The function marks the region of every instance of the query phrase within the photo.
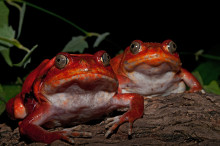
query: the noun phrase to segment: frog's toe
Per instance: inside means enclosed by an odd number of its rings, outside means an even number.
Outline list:
[[[69,143],[74,144],[75,143],[73,138],[65,135],[64,133],[61,138],[61,140],[65,141]]]
[[[117,117],[109,118],[105,121],[105,123],[109,123],[105,126],[105,128],[109,128],[105,135],[106,138],[110,136],[109,135],[113,133],[113,132],[121,123],[121,116],[115,116]]]
[[[120,117],[122,116],[117,116],[115,117],[109,118],[104,122],[108,125],[105,126],[105,128],[109,128],[110,127],[116,123],[118,123],[120,121]]]
[[[62,131],[64,133],[62,134],[68,137],[74,137],[72,138],[78,137],[87,138],[91,138],[92,137],[92,133],[90,132],[80,132],[75,130],[80,130],[81,128],[81,126],[75,126],[77,127],[67,128]]]

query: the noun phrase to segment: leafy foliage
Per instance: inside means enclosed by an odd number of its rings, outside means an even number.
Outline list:
[[[83,53],[84,49],[88,48],[88,44],[85,40],[85,37],[83,36],[79,36],[77,37],[73,37],[71,41],[69,41],[62,51],[63,52],[76,52]]]
[[[7,64],[12,67],[12,66],[16,66],[20,67],[26,65],[29,61],[30,63],[30,59],[29,57],[36,47],[34,47],[30,50],[22,45],[16,38],[15,40],[15,34],[16,32],[17,31],[13,30],[12,26],[9,26],[8,22],[9,10],[5,4],[4,1],[0,1],[0,23],[0,52],[2,55]],[[12,61],[10,57],[10,49],[15,46],[19,49],[26,51],[27,53],[20,63],[14,64]],[[20,6],[16,4],[15,6],[18,7],[18,8],[20,12],[20,17],[18,30],[18,34],[17,39],[20,35],[23,22],[24,15],[25,9],[25,4],[21,9]],[[9,4],[14,4],[11,0]]]
[[[97,48],[99,44],[109,35],[111,34],[108,32],[104,33],[99,35],[98,36],[94,44],[93,45],[94,49],[96,46]]]
[[[6,102],[13,97],[15,97],[20,91],[22,87],[22,85],[21,84],[5,85],[1,85],[0,83],[0,116],[3,111],[4,111]]]
[[[220,89],[219,85],[220,81],[219,76],[220,78],[220,72],[219,61],[208,60],[208,61],[201,63],[193,72],[193,74],[198,80],[201,84],[205,90],[206,92],[213,93],[220,95]]]
[[[0,17],[1,19],[0,23],[0,27],[2,27],[6,24],[8,24],[9,9],[7,7],[2,0],[1,2],[0,0]]]
[[[93,45],[94,48],[99,46],[99,44],[111,33],[107,32],[102,34],[94,33],[88,33],[87,36],[82,36],[72,37],[72,40],[68,42],[62,51],[63,52],[69,52],[74,53],[76,52],[83,53],[85,49],[89,47],[88,42],[87,44],[86,38],[91,36],[95,36],[97,37]]]

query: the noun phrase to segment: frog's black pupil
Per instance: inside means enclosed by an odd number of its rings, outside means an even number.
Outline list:
[[[104,54],[104,58],[103,59],[105,62],[109,60],[109,56],[106,54]]]
[[[136,46],[134,49],[134,52],[137,52],[138,50],[138,48]]]
[[[131,48],[134,48],[135,45],[133,44],[132,43]]]
[[[102,61],[104,65],[104,66],[108,66],[110,62],[110,56],[106,53],[104,53],[102,57]]]
[[[60,59],[58,57],[57,62],[60,62]]]

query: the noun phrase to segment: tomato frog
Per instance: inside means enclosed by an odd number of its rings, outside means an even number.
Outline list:
[[[202,88],[200,84],[194,76],[190,72],[185,69],[181,67],[182,63],[177,52],[176,53],[177,45],[171,40],[165,40],[164,42],[160,43],[143,42],[139,40],[134,40],[129,47],[127,47],[123,53],[117,56],[111,60],[111,65],[114,71],[117,75],[119,82],[119,93],[137,93],[142,95],[146,97],[151,97],[160,95],[164,96],[168,95],[172,93],[183,93],[186,89],[185,83],[190,89],[186,92],[195,92],[200,91],[203,93],[205,92]]]
[[[44,60],[38,67],[29,74],[24,82],[21,92],[15,97],[9,100],[6,106],[7,114],[13,119],[20,119],[19,126],[19,130],[20,134],[26,136],[35,141],[46,143],[50,143],[58,139],[74,143],[73,137],[82,136],[88,136],[92,133],[84,132],[73,132],[70,127],[59,131],[48,131],[43,128],[51,128],[59,126],[68,126],[81,124],[103,116],[112,111],[121,108],[129,109],[124,114],[111,118],[107,119],[106,126],[108,129],[105,135],[107,137],[112,134],[115,129],[125,122],[129,122],[128,134],[131,135],[133,122],[137,119],[141,118],[143,114],[144,104],[144,98],[138,94],[132,93],[118,93],[118,80],[110,65],[110,56],[104,51],[99,51],[94,54],[76,54],[60,53],[50,60],[48,59]]]

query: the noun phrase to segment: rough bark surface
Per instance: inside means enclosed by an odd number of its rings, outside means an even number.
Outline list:
[[[142,119],[137,120],[134,124],[132,137],[128,137],[127,133],[128,131],[128,124],[123,124],[110,138],[106,139],[104,135],[106,131],[105,124],[95,123],[97,124],[83,125],[79,126],[80,131],[92,132],[92,138],[74,138],[75,144],[78,145],[159,145],[163,144],[174,145],[220,145],[220,96],[211,94],[189,93],[185,93],[183,94],[174,94],[164,97],[155,97],[151,99],[147,99],[145,105],[145,113]],[[45,144],[33,142],[24,137],[20,137],[17,126],[17,121],[15,122],[10,121],[4,113],[0,118],[0,145],[30,145],[34,146],[38,145],[40,146]],[[58,140],[50,145],[71,145],[71,144]]]

